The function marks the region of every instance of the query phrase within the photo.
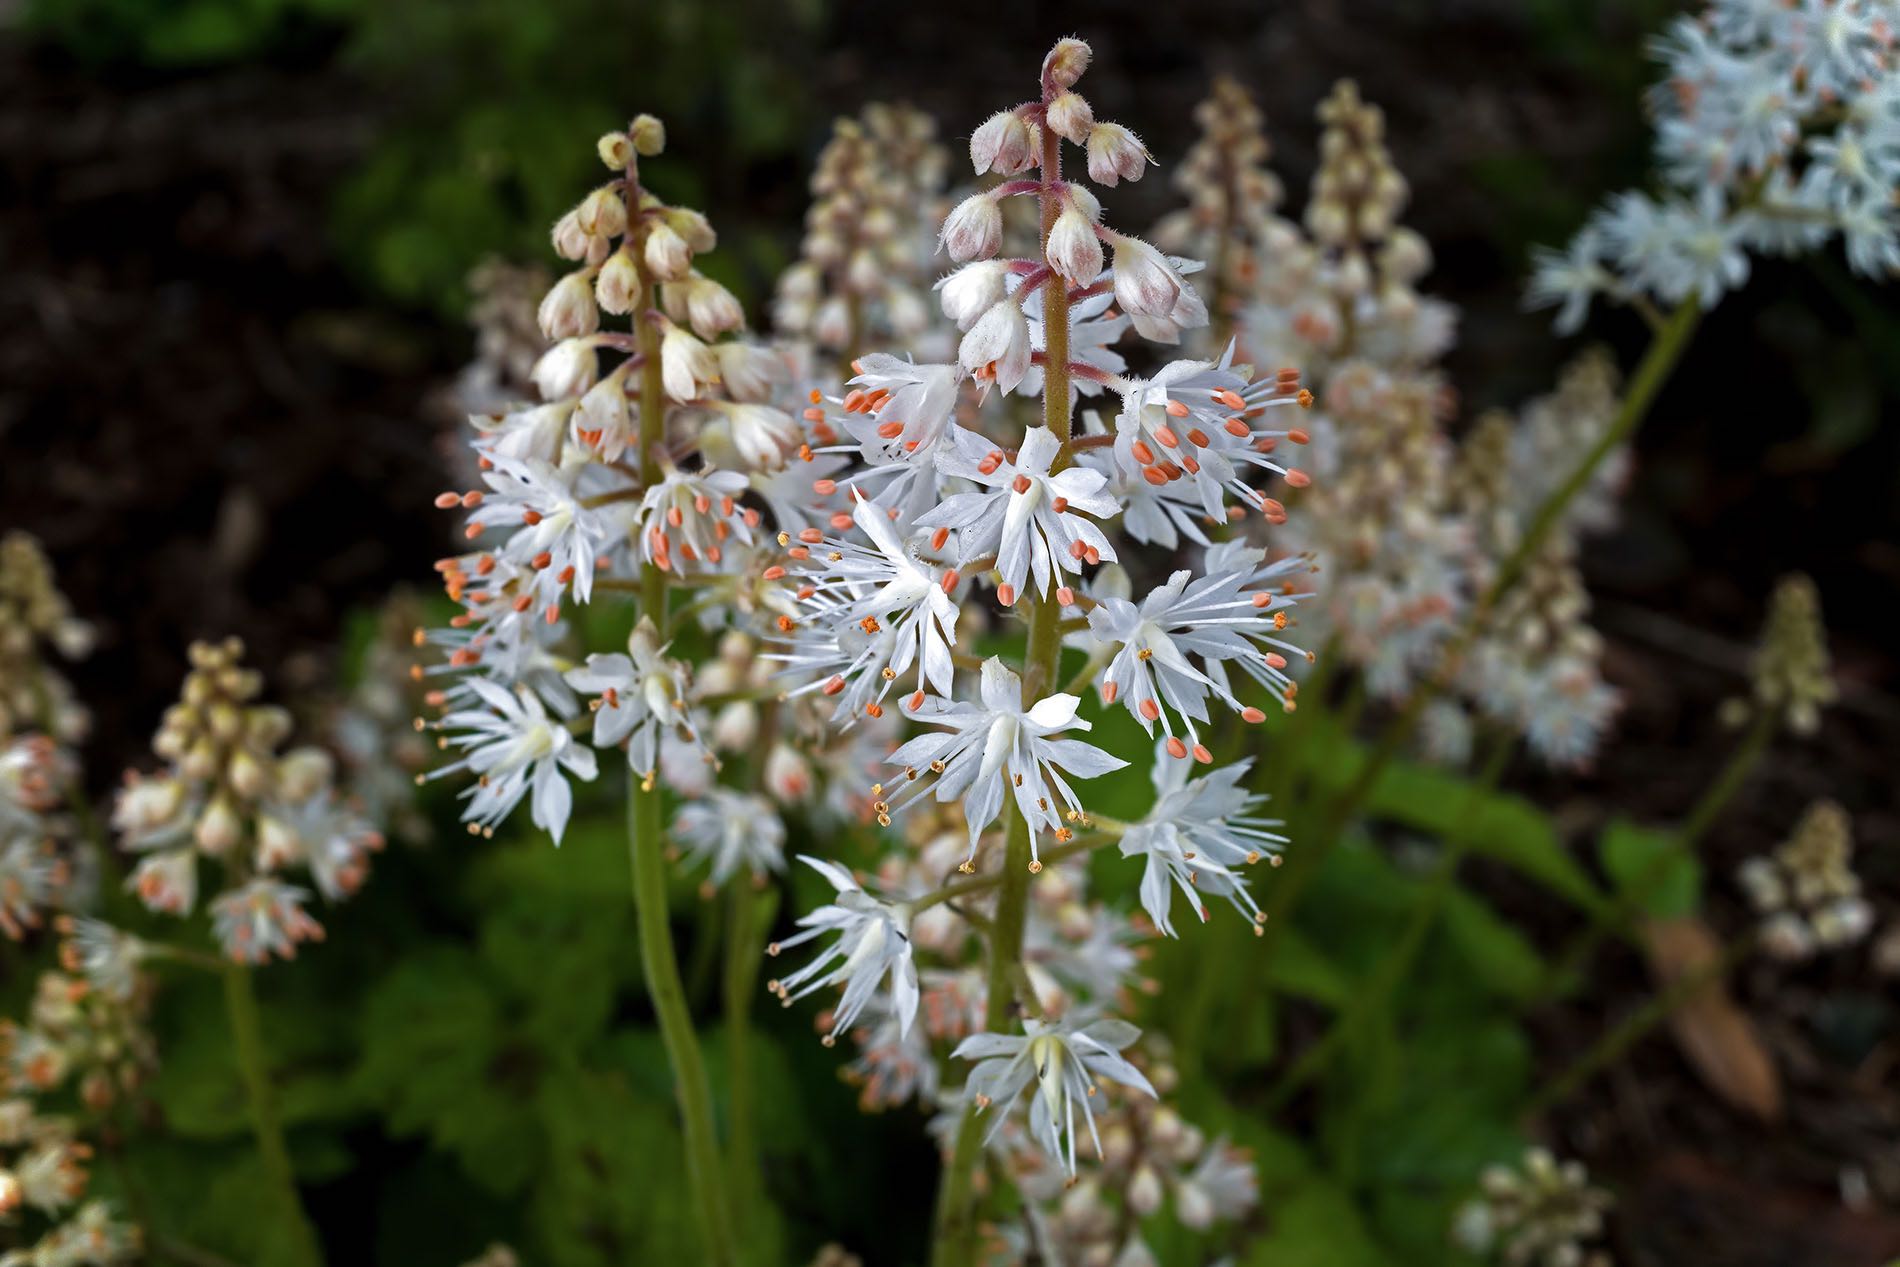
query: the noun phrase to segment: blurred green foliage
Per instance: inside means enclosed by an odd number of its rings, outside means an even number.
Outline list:
[[[458,311],[471,265],[489,255],[537,260],[547,255],[547,228],[603,173],[587,139],[626,123],[632,111],[654,112],[693,150],[684,162],[665,157],[651,164],[649,183],[669,201],[713,207],[727,247],[707,261],[707,272],[753,298],[781,265],[783,226],[747,220],[738,193],[749,165],[792,155],[810,123],[811,101],[797,70],[814,41],[821,0],[742,0],[718,5],[679,0],[192,0],[28,0],[23,24],[81,61],[109,73],[182,73],[244,63],[335,63],[358,85],[377,126],[367,153],[335,194],[330,216],[336,255],[373,290],[404,305]]]

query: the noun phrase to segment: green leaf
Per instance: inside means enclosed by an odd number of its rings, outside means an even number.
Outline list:
[[[1654,918],[1679,918],[1693,913],[1701,906],[1702,868],[1691,852],[1681,848],[1673,834],[1644,828],[1621,818],[1607,824],[1599,841],[1599,860],[1620,895]]]
[[[1393,1261],[1381,1250],[1355,1204],[1343,1189],[1321,1180],[1303,1185],[1270,1209],[1271,1228],[1267,1235],[1254,1243],[1244,1261],[1252,1267],[1385,1267]]]
[[[1487,989],[1510,1000],[1532,999],[1545,979],[1546,965],[1532,943],[1515,926],[1498,916],[1485,902],[1461,888],[1455,888],[1447,897],[1441,916],[1441,928],[1475,976]]]
[[[1267,980],[1273,986],[1290,994],[1335,1008],[1343,1006],[1353,989],[1351,981],[1317,946],[1298,930],[1290,927],[1283,930],[1267,966]]]

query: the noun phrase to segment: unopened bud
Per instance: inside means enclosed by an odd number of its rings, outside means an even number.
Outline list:
[[[990,259],[1000,249],[1003,226],[1002,212],[995,198],[984,192],[969,197],[957,205],[946,218],[941,229],[940,241],[953,260],[960,262],[976,259]]]
[[[1059,276],[1076,286],[1088,286],[1094,283],[1103,269],[1103,250],[1094,227],[1080,210],[1071,205],[1058,216],[1049,236],[1046,252],[1046,260]]]
[[[1058,41],[1047,55],[1043,67],[1043,76],[1054,84],[1057,88],[1066,90],[1074,85],[1088,69],[1092,56],[1090,46],[1084,41],[1071,36]]]
[[[604,262],[595,280],[595,298],[602,310],[615,315],[623,315],[631,311],[637,300],[642,283],[639,269],[630,250],[624,246]]]
[[[692,253],[685,239],[668,223],[662,221],[650,227],[645,238],[644,259],[648,270],[658,281],[673,282],[684,279],[691,270]]]
[[[661,120],[649,114],[641,114],[633,122],[629,131],[634,150],[642,157],[655,157],[664,151],[666,140],[665,128]]]
[[[1087,101],[1079,94],[1071,91],[1062,93],[1049,103],[1046,112],[1047,125],[1059,135],[1077,145],[1086,145],[1094,122],[1092,109]]]
[[[970,143],[970,154],[975,173],[979,175],[992,171],[1005,175],[1015,175],[1035,165],[1037,144],[1031,128],[1023,118],[1014,111],[1002,111],[993,115],[973,132]]]
[[[1120,180],[1136,181],[1141,178],[1145,164],[1152,162],[1152,157],[1133,132],[1116,123],[1097,123],[1089,130],[1086,142],[1089,177],[1099,184],[1113,188]]]
[[[597,142],[597,154],[604,165],[611,169],[619,170],[624,169],[634,156],[633,140],[624,132],[614,131],[602,135]]]
[[[551,288],[540,304],[537,316],[543,335],[551,340],[564,339],[592,333],[598,328],[599,315],[587,274],[579,271],[566,275]]]

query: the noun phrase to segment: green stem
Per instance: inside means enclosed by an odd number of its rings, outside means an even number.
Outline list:
[[[1722,953],[1668,987],[1618,1025],[1601,1035],[1591,1047],[1536,1095],[1526,1110],[1526,1116],[1534,1116],[1565,1100],[1620,1057],[1685,1003],[1724,975],[1751,951],[1756,940],[1751,933],[1728,945]]]
[[[1265,1112],[1272,1116],[1331,1061],[1337,1050],[1370,1018],[1379,1014],[1392,994],[1404,982],[1454,888],[1457,871],[1471,847],[1475,819],[1502,776],[1512,749],[1512,736],[1500,733],[1474,782],[1470,784],[1446,839],[1444,850],[1423,894],[1412,905],[1409,918],[1397,942],[1369,979],[1366,988],[1354,994],[1326,1034],[1308,1048],[1268,1094]]]
[[[225,965],[223,971],[227,1012],[234,1039],[235,1051],[245,1086],[253,1132],[264,1174],[280,1207],[280,1215],[289,1230],[289,1252],[297,1267],[322,1267],[324,1260],[320,1243],[301,1202],[268,1069],[257,1003],[249,966],[233,963]]]
[[[680,975],[668,919],[665,864],[662,854],[661,794],[657,788],[643,789],[637,777],[629,777],[629,833],[633,896],[637,917],[644,974],[674,1078],[687,1156],[688,1176],[699,1218],[706,1263],[730,1267],[737,1261],[732,1240],[733,1226],[726,1202],[724,1178],[719,1165],[708,1080]]]
[[[1318,832],[1300,848],[1288,852],[1288,863],[1268,899],[1265,954],[1277,941],[1277,927],[1333,847],[1386,768],[1410,736],[1427,707],[1452,684],[1458,664],[1482,632],[1500,600],[1522,579],[1525,569],[1561,521],[1562,515],[1610,453],[1631,439],[1691,339],[1702,314],[1693,296],[1680,304],[1651,343],[1633,376],[1616,417],[1598,440],[1539,507],[1513,552],[1502,562],[1490,586],[1440,653],[1436,667],[1422,682],[1384,732],[1359,773],[1320,818]]]
[[[1774,715],[1760,710],[1720,772],[1705,791],[1666,849],[1658,849],[1627,887],[1613,902],[1605,903],[1595,910],[1589,923],[1561,950],[1532,1000],[1545,1001],[1561,991],[1609,935],[1620,933],[1645,907],[1673,861],[1693,852],[1698,842],[1757,766],[1775,729]]]
[[[989,932],[985,1029],[1000,1033],[1009,1018],[1021,956],[1031,874],[1032,830],[1011,799],[998,899]],[[966,1267],[975,1260],[978,1236],[978,1209],[973,1186],[985,1125],[973,1104],[966,1105],[951,1155],[941,1177],[931,1261],[934,1267]],[[1066,466],[1071,459],[1068,281],[1055,273],[1044,282],[1042,297],[1045,315],[1046,358],[1044,368],[1043,422],[1061,446],[1051,470]],[[1024,706],[1034,702],[1054,683],[1059,665],[1062,611],[1049,595],[1030,595],[1029,630],[1022,685]],[[1041,162],[1041,240],[1044,255],[1062,200],[1058,190],[1061,138],[1051,129],[1043,128]],[[1033,993],[1022,1000],[1024,1008],[1035,1009]]]
[[[770,887],[756,889],[742,877],[732,880],[728,894],[723,993],[728,1073],[729,1129],[728,1166],[729,1182],[740,1208],[751,1208],[764,1197],[757,1136],[755,1087],[751,1048],[751,1011],[756,997],[764,937],[778,906],[778,891]],[[770,751],[778,725],[779,705],[775,698],[760,706],[758,722],[759,746],[749,774],[754,789],[763,791],[765,783],[765,754]]]
[[[717,1267],[733,1267],[737,1259],[715,1133],[708,1080],[680,974],[669,922],[661,791],[631,776],[628,791],[629,853],[643,972],[673,1075],[686,1152],[688,1178],[698,1216],[704,1252],[702,1261]],[[666,405],[660,355],[662,331],[651,313],[655,289],[644,273],[633,311],[633,328],[639,352],[645,357],[640,378],[640,467],[643,484],[652,488],[660,479],[658,448],[663,442]],[[640,612],[662,631],[666,625],[667,576],[649,563],[641,572]],[[636,157],[627,168],[629,211],[639,207],[640,191]]]

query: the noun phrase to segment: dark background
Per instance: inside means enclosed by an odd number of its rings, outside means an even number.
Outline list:
[[[1583,340],[1559,341],[1518,303],[1528,246],[1566,240],[1596,199],[1645,175],[1644,41],[1677,7],[1652,0],[1305,0],[895,5],[856,0],[735,3],[469,0],[0,0],[0,525],[40,535],[76,610],[101,626],[101,649],[74,677],[99,717],[91,774],[100,783],[141,752],[193,636],[241,633],[279,680],[320,680],[347,614],[401,584],[426,584],[448,526],[428,505],[439,487],[445,387],[470,354],[463,277],[486,254],[546,264],[545,226],[594,179],[593,136],[644,109],[664,116],[671,140],[653,178],[665,193],[706,210],[723,237],[708,266],[757,311],[795,245],[810,164],[834,117],[873,99],[907,100],[933,113],[954,152],[981,117],[1030,93],[1041,54],[1056,35],[1082,34],[1097,54],[1084,87],[1098,115],[1135,127],[1162,163],[1156,176],[1103,198],[1117,225],[1139,230],[1175,202],[1165,178],[1192,137],[1191,110],[1216,70],[1238,75],[1265,107],[1278,168],[1299,207],[1314,160],[1313,106],[1342,75],[1387,109],[1391,148],[1414,193],[1407,219],[1437,251],[1427,287],[1463,309],[1460,343],[1447,362],[1465,417],[1542,392]],[[1771,584],[1788,569],[1811,571],[1822,590],[1844,702],[1821,736],[1759,777],[1710,847],[1721,867],[1780,838],[1792,805],[1829,792],[1854,810],[1866,875],[1892,892],[1899,832],[1890,783],[1900,752],[1892,614],[1900,604],[1900,332],[1892,289],[1858,282],[1834,259],[1770,265],[1709,321],[1643,431],[1622,527],[1590,547],[1585,564],[1627,709],[1595,770],[1561,780],[1522,770],[1515,781],[1575,821],[1679,814],[1722,758],[1718,702],[1738,692]],[[1658,1253],[1700,1243],[1713,1223],[1772,1254],[1771,1227],[1827,1220],[1831,1139],[1870,1129],[1867,1117],[1824,1095],[1816,1129],[1762,1145],[1692,1089],[1664,1046],[1636,1062],[1661,1104],[1661,1136],[1622,1140]],[[1642,982],[1638,967],[1612,959],[1614,970],[1573,1020],[1580,1033]],[[1631,364],[1643,331],[1614,312],[1587,327]],[[1698,1158],[1760,1148],[1765,1155],[1711,1180]]]

